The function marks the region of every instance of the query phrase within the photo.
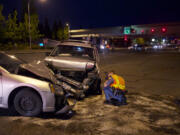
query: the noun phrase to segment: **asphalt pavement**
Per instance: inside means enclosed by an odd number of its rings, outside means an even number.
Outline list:
[[[153,52],[149,53],[143,52],[130,53],[126,52],[113,52],[115,53],[105,54],[101,54],[101,62],[100,67],[101,65],[102,76],[104,71],[114,70],[118,74],[125,78],[127,85],[127,89],[131,92],[136,92],[152,94],[159,95],[170,95],[178,97],[180,97],[180,53],[176,52]]]
[[[42,114],[41,116],[32,118],[26,117],[21,117],[17,115],[14,116],[9,112],[5,110],[0,110],[0,134],[5,135],[13,135],[17,134],[26,135],[50,135],[48,134],[57,135],[61,134],[66,135],[141,135],[139,134],[148,135],[180,135],[180,108],[179,104],[180,90],[180,53],[176,52],[149,52],[151,53],[140,52],[116,51],[115,52],[106,54],[100,54],[101,62],[100,61],[101,75],[104,82],[104,71],[114,70],[118,74],[125,78],[128,91],[127,97],[128,105],[119,107],[102,104],[105,99],[104,95],[92,96],[87,97],[86,99],[78,102],[77,103],[74,109],[75,113],[74,116],[66,120],[62,117],[56,116],[53,114]],[[45,53],[18,53],[14,52],[17,56],[29,62],[36,60],[43,60]]]

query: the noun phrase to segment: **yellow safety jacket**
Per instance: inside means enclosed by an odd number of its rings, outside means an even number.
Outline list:
[[[114,81],[113,84],[110,85],[111,87],[122,90],[125,90],[125,80],[121,77],[117,75],[113,74],[115,75],[110,76],[112,77]]]

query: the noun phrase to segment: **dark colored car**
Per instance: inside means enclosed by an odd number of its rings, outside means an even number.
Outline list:
[[[146,49],[145,45],[144,45],[137,44],[133,45],[129,47],[128,46],[128,50],[135,51],[142,51],[146,50]]]

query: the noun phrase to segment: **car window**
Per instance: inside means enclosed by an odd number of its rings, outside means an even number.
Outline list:
[[[57,56],[72,57],[72,56],[79,57],[86,57],[94,59],[94,54],[93,50],[94,52],[93,48],[88,48],[77,46],[66,46],[60,45],[62,46],[58,46],[57,50],[56,48],[55,50],[52,54],[52,55]]]
[[[8,67],[8,58],[5,54],[1,53],[0,54],[0,66],[4,68],[5,69],[9,68]]]
[[[2,67],[0,65],[0,72],[4,72],[8,73],[8,71]]]
[[[2,53],[0,53],[0,66],[2,67],[11,73],[14,73],[17,68],[20,64],[21,64],[23,63],[14,56],[9,55]]]

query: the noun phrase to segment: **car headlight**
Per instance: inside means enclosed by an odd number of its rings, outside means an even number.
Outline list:
[[[60,86],[51,84],[49,84],[49,85],[51,92],[55,94],[56,95],[62,95],[60,96],[64,95],[64,91],[63,90]]]
[[[155,49],[157,49],[159,47],[156,45],[152,47]]]
[[[55,93],[55,88],[54,90],[53,84],[49,84],[50,89],[52,93]]]
[[[105,46],[104,45],[100,45],[100,49],[105,49]]]

